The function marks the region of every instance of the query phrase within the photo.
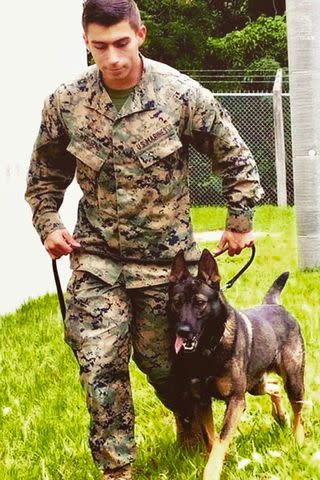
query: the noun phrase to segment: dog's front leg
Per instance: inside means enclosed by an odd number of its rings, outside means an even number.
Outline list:
[[[242,398],[232,398],[228,401],[223,423],[223,427],[218,441],[214,442],[210,455],[203,474],[203,480],[219,480],[221,473],[225,456],[235,430],[240,420],[242,414],[245,408],[245,400],[243,396]]]
[[[197,421],[200,426],[202,433],[203,439],[206,447],[207,453],[207,457],[208,459],[213,446],[215,437],[214,421],[213,420],[211,400],[206,404],[198,404],[196,407],[196,415]]]

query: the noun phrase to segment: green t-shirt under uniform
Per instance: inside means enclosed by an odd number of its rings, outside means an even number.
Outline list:
[[[110,97],[114,105],[119,112],[120,110],[126,101],[133,89],[134,88],[132,88],[125,90],[116,90],[110,89],[108,86],[107,90]]]

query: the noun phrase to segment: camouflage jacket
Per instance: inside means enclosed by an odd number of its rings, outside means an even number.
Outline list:
[[[74,236],[82,245],[81,249],[71,255],[71,267],[91,272],[113,285],[122,272],[128,287],[139,287],[167,282],[169,267],[159,263],[169,260],[182,248],[190,258],[198,254],[192,231],[188,182],[187,146],[191,143],[202,153],[207,154],[212,162],[213,171],[222,177],[223,189],[228,207],[227,228],[236,231],[250,231],[252,224],[252,208],[262,194],[256,165],[249,150],[232,124],[228,115],[210,92],[195,81],[166,65],[143,58],[144,68],[142,78],[118,113],[102,83],[97,66],[92,66],[76,81],[60,86],[45,102],[40,130],[34,148],[29,171],[26,198],[33,210],[33,222],[43,242],[49,233],[64,226],[58,213],[65,191],[75,174],[83,194],[80,200]],[[132,261],[125,262],[125,258],[137,259],[137,264]],[[150,265],[141,265],[141,258]]]

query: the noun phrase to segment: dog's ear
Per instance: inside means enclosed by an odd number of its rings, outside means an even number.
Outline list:
[[[198,277],[205,281],[207,284],[212,285],[219,288],[220,282],[220,276],[218,271],[218,267],[217,263],[211,253],[206,249],[204,249],[200,258],[198,266]]]
[[[171,271],[169,278],[169,282],[174,283],[175,283],[182,280],[187,278],[190,274],[184,257],[184,253],[181,249],[175,257],[172,264]]]

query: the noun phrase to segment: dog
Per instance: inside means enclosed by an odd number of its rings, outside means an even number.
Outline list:
[[[203,475],[203,480],[219,480],[225,456],[233,434],[245,409],[245,392],[255,395],[269,394],[272,402],[272,414],[281,425],[286,421],[286,416],[277,382],[268,380],[267,376],[268,372],[274,372],[281,376],[294,414],[293,429],[296,440],[300,446],[304,440],[304,432],[302,412],[304,389],[305,348],[299,325],[295,319],[279,302],[281,292],[289,276],[288,272],[283,273],[273,284],[265,296],[264,303],[260,306],[240,311],[235,310],[227,301],[220,288],[220,277],[216,261],[209,251],[205,248],[198,263],[198,273],[195,277],[189,272],[183,251],[179,252],[173,260],[169,282],[168,316],[175,336],[173,372],[182,392],[183,415],[188,423],[196,422],[206,445],[208,458]],[[226,401],[226,410],[219,438],[215,438],[215,434],[211,405],[212,398]]]

